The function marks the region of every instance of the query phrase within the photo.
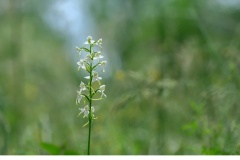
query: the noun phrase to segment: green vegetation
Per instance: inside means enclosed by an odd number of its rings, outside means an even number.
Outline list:
[[[83,35],[74,32],[79,39],[77,45],[67,34],[69,30],[60,31],[53,27],[45,20],[44,16],[51,16],[57,11],[52,8],[58,4],[56,0],[33,1],[29,0],[2,0],[0,4],[0,154],[21,154],[26,155],[53,154],[82,155],[87,153],[88,133],[88,127],[81,128],[87,122],[79,116],[79,107],[75,103],[78,85],[86,74],[77,71],[77,53],[74,48],[83,43],[87,35],[103,39],[103,52],[108,62],[103,82],[106,86],[106,91],[107,98],[99,102],[99,106],[95,106],[98,118],[92,125],[91,150],[91,154],[100,155],[163,155],[208,154],[219,155],[240,154],[240,108],[240,55],[240,12],[238,2],[236,5],[218,0],[209,1],[185,0],[126,0],[118,1],[106,0],[98,1],[92,0],[74,4],[82,14],[83,18],[70,24],[78,24],[87,30],[82,30]],[[64,21],[62,17],[63,12],[59,12],[58,16]],[[74,8],[68,8],[70,12]]]

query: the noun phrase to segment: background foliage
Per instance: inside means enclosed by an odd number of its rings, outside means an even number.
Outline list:
[[[239,108],[240,102],[240,58],[239,53],[240,43],[240,13],[238,1],[230,1],[226,2],[221,0],[204,1],[174,0],[128,0],[114,1],[110,0],[94,1],[82,1],[44,0],[40,1],[22,0],[0,0],[0,150],[1,154],[86,154],[87,142],[87,128],[81,128],[85,121],[81,117],[77,117],[79,110],[75,103],[77,89],[83,76],[81,72],[77,72],[77,53],[74,46],[81,46],[87,36],[92,35],[94,39],[103,38],[103,53],[108,60],[108,68],[103,76],[106,87],[107,99],[99,103],[96,113],[99,118],[93,123],[92,154],[135,154],[139,155],[152,154],[240,154],[240,148]]]

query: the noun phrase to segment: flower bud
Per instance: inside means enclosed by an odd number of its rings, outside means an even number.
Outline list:
[[[91,44],[92,37],[90,36],[88,36],[87,39],[88,43]]]
[[[102,38],[97,41],[98,45],[101,45],[102,43]]]

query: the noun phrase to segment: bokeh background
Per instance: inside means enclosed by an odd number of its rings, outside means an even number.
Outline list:
[[[95,39],[103,38],[103,54],[108,63],[105,73],[101,75],[106,86],[107,98],[94,104],[98,118],[93,124],[91,153],[97,155],[172,155],[201,154],[240,154],[240,76],[240,2],[236,0],[200,0],[100,0],[0,0],[0,153],[16,155],[67,154],[87,154],[87,145],[88,127],[82,127],[87,121],[81,117],[77,117],[79,110],[75,102],[80,83],[85,73],[76,71],[78,58],[75,46],[80,46],[86,41],[86,37],[90,35]]]

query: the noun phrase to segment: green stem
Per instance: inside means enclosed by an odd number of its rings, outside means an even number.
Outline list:
[[[88,155],[90,155],[91,124],[92,124],[91,111],[90,111],[90,113],[89,113],[89,135],[88,135]],[[91,107],[91,104],[90,107]],[[90,109],[90,110],[92,110]],[[90,104],[90,103],[89,103]]]
[[[91,90],[92,86],[92,73],[93,67],[92,69],[92,64],[90,64],[90,80],[89,84],[90,90],[89,89],[90,94],[89,99],[89,117],[88,115],[89,119],[89,128],[88,143],[88,155],[90,155],[90,147],[91,133],[92,118],[92,88]],[[91,44],[90,46],[90,54],[91,52]]]

